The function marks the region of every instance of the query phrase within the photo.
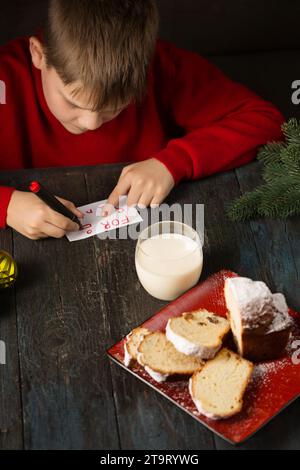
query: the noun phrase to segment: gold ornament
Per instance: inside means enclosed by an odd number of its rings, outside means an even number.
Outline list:
[[[17,278],[17,265],[15,261],[10,254],[5,251],[1,250],[0,251],[0,289],[5,289],[11,287],[15,282]]]

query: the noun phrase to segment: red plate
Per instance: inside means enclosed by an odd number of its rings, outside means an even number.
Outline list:
[[[294,324],[292,334],[284,356],[278,360],[255,364],[253,375],[244,397],[243,411],[228,420],[212,420],[200,414],[197,410],[189,394],[187,380],[180,380],[161,383],[155,382],[138,363],[129,369],[123,364],[124,356],[124,338],[108,350],[109,357],[141,380],[152,387],[209,429],[228,441],[232,443],[241,443],[252,435],[300,395],[300,314],[289,309]],[[226,315],[226,309],[223,291],[224,282],[227,277],[234,277],[238,275],[230,271],[223,270],[213,275],[165,307],[141,325],[151,331],[164,330],[170,317],[179,316],[184,312],[199,308],[205,308],[222,316]]]

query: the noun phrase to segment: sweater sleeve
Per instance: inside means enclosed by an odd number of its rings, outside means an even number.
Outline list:
[[[262,99],[250,90],[226,77],[219,69],[198,54],[182,50],[166,42],[160,55],[160,67],[165,68],[161,76],[161,89],[170,91],[163,93],[163,104],[174,124],[179,127],[182,136],[169,141],[167,146],[157,154],[153,156],[164,164],[172,174],[176,183],[183,179],[195,180],[216,173],[229,170],[247,163],[254,159],[260,146],[270,141],[282,139],[281,125],[284,121],[283,117],[273,104]]]
[[[0,229],[2,229],[6,228],[7,209],[12,195],[15,189],[16,188],[10,187],[0,186]]]

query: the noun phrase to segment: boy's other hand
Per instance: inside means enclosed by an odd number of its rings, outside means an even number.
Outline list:
[[[79,229],[78,225],[74,222],[53,210],[49,207],[34,194],[15,190],[12,195],[7,212],[7,225],[14,229],[28,238],[33,240],[44,239],[50,237],[57,238],[61,238],[65,236],[68,231],[75,231]],[[83,218],[83,214],[77,209],[73,203],[61,198],[57,198],[61,202],[79,218]]]
[[[173,177],[165,165],[155,158],[132,164],[124,168],[122,172],[116,187],[108,198],[107,206],[103,208],[102,215],[105,216],[111,214],[114,208],[118,205],[120,196],[128,196],[127,204],[129,207],[136,205],[142,208],[150,206],[155,207],[159,206],[168,195],[175,185]]]

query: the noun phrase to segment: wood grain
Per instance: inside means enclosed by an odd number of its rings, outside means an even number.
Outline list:
[[[105,353],[107,348],[167,303],[151,298],[140,285],[134,268],[135,240],[125,239],[101,239],[97,237],[76,243],[70,243],[65,239],[33,242],[7,229],[0,232],[0,246],[13,253],[20,267],[20,276],[15,288],[1,295],[2,304],[0,323],[0,339],[6,339],[10,361],[2,368],[1,421],[0,448],[55,449],[225,449],[232,447],[192,420],[166,400],[110,362]],[[195,182],[183,183],[174,190],[167,200],[168,204],[205,204],[204,265],[202,279],[225,267],[243,275],[266,281],[272,289],[284,292],[290,305],[296,309],[300,309],[299,300],[296,294],[299,283],[299,219],[294,218],[286,222],[261,220],[235,224],[227,219],[225,212],[228,203],[238,195],[252,188],[260,182],[259,164],[255,163],[240,169]],[[3,172],[0,177],[0,184],[12,184],[24,189],[32,179],[39,179],[56,194],[71,200],[78,206],[106,198],[116,183],[123,165],[105,165],[98,167]],[[299,449],[299,400],[241,447],[245,449],[277,448],[282,449]],[[195,227],[195,211],[188,222]]]
[[[295,295],[299,287],[300,255],[299,248],[299,238],[300,230],[299,217],[294,217],[285,222],[277,220],[259,219],[249,222],[253,234],[258,260],[257,266],[259,270],[257,279],[262,280],[267,283],[273,292],[280,292],[284,293],[290,306],[299,311],[300,305],[299,296]],[[260,432],[240,447],[242,449],[287,449],[291,450],[300,448],[299,438],[300,428],[299,418],[300,414],[300,401],[298,400],[273,420]],[[238,181],[242,194],[262,183],[261,174],[261,166],[255,162],[236,171]],[[217,437],[217,447],[223,449],[232,447]]]
[[[0,398],[0,449],[10,450],[23,448],[23,429],[20,374],[19,365],[18,331],[17,318],[17,310],[15,298],[15,288],[3,291],[0,291],[0,340],[5,342],[6,352],[6,364],[0,365],[0,385],[1,389]],[[0,250],[5,250],[11,254],[13,251],[13,237],[10,231],[0,232]]]

